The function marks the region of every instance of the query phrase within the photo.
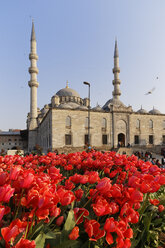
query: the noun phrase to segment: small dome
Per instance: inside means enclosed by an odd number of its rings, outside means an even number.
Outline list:
[[[115,99],[111,98],[113,99],[108,100],[103,107],[104,110],[109,110],[110,109],[110,105],[114,105],[119,106],[126,107],[119,99]]]
[[[47,103],[45,106],[44,104],[44,109],[49,109],[49,105]]]
[[[148,113],[146,110],[141,107],[142,108],[138,110],[137,113],[143,114]]]
[[[154,108],[150,111],[148,112],[151,114],[160,114],[162,113],[158,110]]]
[[[96,107],[92,108],[92,110],[97,111],[102,111],[103,110],[98,104]]]
[[[80,95],[74,90],[68,87],[67,87],[65,88],[64,88],[60,90],[56,93],[56,95],[61,96],[75,96],[80,98]]]

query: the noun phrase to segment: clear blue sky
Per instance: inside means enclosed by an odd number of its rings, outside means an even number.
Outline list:
[[[113,88],[112,84],[113,76],[112,72],[114,47],[115,37],[117,37],[119,51],[121,74],[120,72],[121,86],[121,99],[124,104],[132,106],[135,111],[142,107],[149,111],[154,107],[165,113],[165,16],[165,0],[159,0],[46,0],[6,0],[0,2],[0,121],[0,129],[7,130],[10,128],[18,128],[22,129],[26,128],[26,117],[30,107],[30,89],[27,84],[30,79],[28,71],[30,64],[29,58],[31,26],[32,16],[34,19],[37,42],[37,52],[39,57],[38,64],[39,71],[38,78],[39,85],[38,92],[38,107],[42,108],[46,104],[50,103],[51,97],[60,89],[65,87],[67,79],[69,82],[69,86],[79,92],[82,98],[87,97],[87,87],[81,82],[86,81],[91,82],[91,103],[93,107],[98,103],[103,106],[106,101],[112,97],[112,92]],[[146,96],[143,94],[155,86],[156,88],[152,95]]]

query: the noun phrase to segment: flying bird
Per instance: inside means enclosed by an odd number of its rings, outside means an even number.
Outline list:
[[[154,86],[151,90],[144,94],[147,95],[152,94],[152,93],[155,89],[155,88]]]

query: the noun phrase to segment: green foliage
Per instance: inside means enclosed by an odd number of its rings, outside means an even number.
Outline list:
[[[164,211],[160,213],[157,206],[155,206],[151,205],[148,199],[148,197],[146,197],[142,207],[139,211],[141,215],[140,222],[133,226],[132,224],[132,226],[134,233],[134,235],[131,248],[155,248],[159,246],[165,247],[165,240],[161,239],[161,235],[164,234],[165,236],[165,215]],[[164,205],[165,201],[165,188],[163,185],[160,190],[154,194],[150,194],[150,198],[157,199],[160,201],[160,204]]]
[[[47,244],[49,244],[51,248],[73,248],[78,248],[82,247],[82,241],[76,240],[69,240],[68,236],[74,227],[76,223],[75,224],[74,213],[72,209],[69,212],[62,230],[58,230],[61,228],[57,228],[52,230],[51,225],[53,221],[53,220],[48,224],[44,224],[40,222],[33,230],[33,233],[32,238],[34,238],[35,236],[36,248],[42,248],[46,247]]]

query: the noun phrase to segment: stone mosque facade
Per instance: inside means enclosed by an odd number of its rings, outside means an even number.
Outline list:
[[[102,150],[109,150],[120,146],[145,147],[149,148],[156,147],[162,147],[165,143],[165,114],[161,114],[158,110],[154,109],[148,112],[142,108],[135,112],[131,106],[125,106],[120,100],[121,91],[120,90],[120,82],[119,75],[120,71],[119,64],[119,56],[117,44],[117,40],[115,43],[113,75],[114,74],[112,98],[106,102],[103,107],[97,106],[93,108],[89,107],[90,105],[89,98],[82,99],[78,92],[72,89],[67,84],[65,88],[59,90],[56,94],[52,96],[50,103],[45,105],[41,110],[37,106],[37,89],[39,85],[37,78],[38,71],[37,64],[38,57],[36,47],[36,40],[34,28],[34,23],[32,24],[31,43],[31,50],[29,56],[31,64],[29,68],[30,78],[28,84],[30,88],[30,112],[27,117],[28,143],[28,151],[31,152],[37,145],[42,148],[44,152],[57,150],[61,152],[71,152],[83,150],[88,143],[88,133],[90,129],[90,146]],[[88,111],[90,111],[90,127],[88,128]]]

